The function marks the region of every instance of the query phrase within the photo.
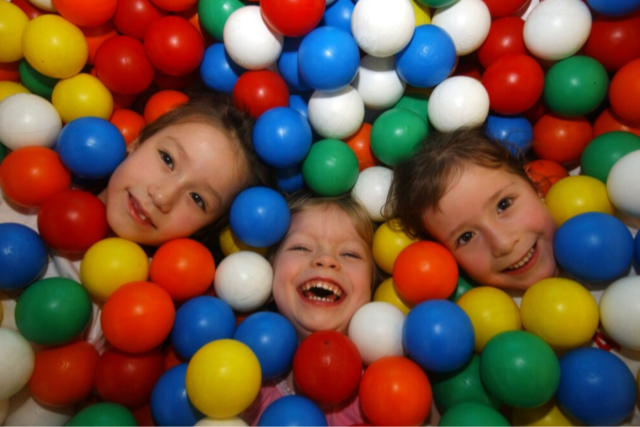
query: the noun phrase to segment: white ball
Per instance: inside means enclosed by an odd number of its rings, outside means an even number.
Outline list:
[[[34,367],[35,357],[33,350],[29,342],[18,333],[8,328],[0,328],[0,400],[11,397],[27,384],[32,374]]]
[[[372,109],[385,109],[394,105],[399,101],[403,94],[406,86],[406,82],[400,78],[396,70],[395,57],[380,58],[368,55],[361,58],[358,73],[352,84],[362,98],[365,106]]]
[[[624,347],[635,350],[640,350],[640,328],[637,327],[640,322],[640,276],[631,276],[619,279],[608,286],[602,295],[599,303],[600,315],[600,320],[607,334],[619,344]]]
[[[546,0],[541,2],[531,11],[526,20],[523,33],[525,45],[532,54],[542,59],[555,61],[563,59],[573,55],[582,47],[587,40],[591,31],[592,19],[588,6],[582,0]]]
[[[9,96],[0,102],[0,141],[11,150],[27,146],[35,146],[52,147],[62,127],[62,120],[56,108],[47,100],[37,95],[24,93],[20,93]]]
[[[357,181],[352,190],[353,197],[361,203],[365,208],[369,217],[373,221],[385,221],[381,211],[385,204],[393,176],[393,171],[388,168],[380,166],[372,166],[360,172]]]
[[[267,302],[271,295],[272,289],[273,271],[271,265],[263,256],[251,251],[238,251],[224,258],[216,269],[214,285],[216,295],[236,311],[245,312],[255,310]]]
[[[359,0],[356,4],[352,13],[351,22],[351,27],[354,39],[360,48],[369,55],[380,57],[386,57],[394,55],[408,45],[413,35],[415,28],[415,14],[410,0]]]
[[[368,365],[383,357],[390,356],[404,356],[404,351],[402,341],[402,331],[405,317],[401,310],[394,305],[384,302],[371,302],[358,309],[349,324],[348,335],[358,349],[364,363]]]
[[[521,9],[519,15],[520,19],[526,20],[530,14],[533,9],[540,3],[540,0],[530,0],[527,4],[525,10]]]
[[[619,210],[629,215],[640,218],[640,150],[636,150],[628,154],[617,160],[611,169],[608,176],[606,185],[608,194],[611,201]]]
[[[432,125],[438,130],[442,132],[452,131],[459,128],[481,125],[487,118],[489,111],[489,96],[483,85],[476,79],[465,76],[454,76],[445,80],[435,87],[429,99],[428,110],[428,118]]]
[[[357,90],[349,85],[337,91],[329,92],[315,91],[310,98],[308,104],[308,115],[309,121],[314,130],[320,135],[325,138],[343,139],[352,135],[359,129],[363,122],[365,111],[364,103]]]
[[[248,424],[238,417],[234,417],[222,419],[216,419],[205,417],[197,422],[195,425],[196,427],[205,426],[247,426]]]
[[[432,18],[432,24],[441,28],[447,32],[453,39],[457,56],[466,55],[476,50],[480,47],[487,37],[491,26],[491,16],[488,8],[482,0],[459,0],[450,6],[437,9]]]
[[[236,10],[228,17],[223,30],[223,37],[225,48],[231,58],[240,66],[250,70],[259,70],[269,67],[277,61],[282,51],[284,36],[276,32],[266,24],[261,14],[260,6],[245,6]]]
[[[28,387],[25,387],[10,399],[10,406],[5,425],[20,426],[64,426],[71,418],[75,412],[73,406],[50,406],[39,403],[32,395]]]
[[[51,12],[57,12],[57,10],[55,6],[52,1],[53,0],[29,0],[30,3],[39,8],[46,11]]]

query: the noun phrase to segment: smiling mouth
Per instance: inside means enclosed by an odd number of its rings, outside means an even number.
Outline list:
[[[156,228],[155,225],[149,217],[145,213],[139,202],[133,195],[129,194],[129,207],[130,213],[134,220],[138,223],[142,225],[147,225]]]
[[[510,272],[515,271],[521,269],[526,266],[527,266],[533,257],[536,251],[537,243],[532,246],[531,249],[525,254],[526,255],[517,262],[511,266],[503,270],[503,271]]]
[[[344,291],[336,284],[331,282],[319,280],[313,280],[305,283],[298,288],[299,292],[305,298],[317,302],[323,302],[334,303],[340,301],[344,296]]]

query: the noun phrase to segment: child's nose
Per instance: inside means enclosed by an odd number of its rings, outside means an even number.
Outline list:
[[[314,267],[334,269],[339,269],[339,264],[334,256],[327,253],[323,253],[318,255],[318,256],[314,258],[313,263]]]
[[[497,258],[501,257],[506,256],[512,253],[518,241],[516,234],[504,230],[502,231],[494,231],[492,238],[492,250],[493,256]]]
[[[166,185],[150,185],[148,191],[149,195],[153,203],[161,212],[165,213],[169,212],[175,200],[175,198],[178,193],[176,186]]]

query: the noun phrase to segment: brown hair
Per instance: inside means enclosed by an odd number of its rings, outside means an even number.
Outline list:
[[[385,207],[385,215],[389,218],[396,218],[400,220],[403,230],[410,236],[426,239],[431,238],[423,223],[422,216],[427,210],[438,209],[439,202],[448,189],[449,185],[456,175],[461,173],[466,165],[475,165],[492,169],[502,168],[507,171],[523,178],[531,183],[524,169],[525,158],[511,155],[508,149],[487,137],[481,128],[463,128],[451,132],[430,134],[426,140],[419,146],[413,157],[396,165],[392,182]]]

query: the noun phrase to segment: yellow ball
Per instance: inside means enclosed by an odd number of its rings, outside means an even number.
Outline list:
[[[430,10],[428,6],[422,4],[416,0],[410,0],[412,4],[414,10],[415,16],[415,23],[416,27],[421,25],[430,24],[431,22]]]
[[[489,340],[499,333],[514,330],[520,330],[522,327],[519,309],[513,298],[503,291],[499,289],[491,287],[481,286],[469,290],[462,295],[456,302],[460,308],[467,313],[473,325],[475,337],[474,347],[474,351],[480,353]]]
[[[607,192],[606,185],[598,179],[587,176],[570,176],[555,183],[549,190],[545,198],[545,202],[559,226],[569,219],[577,215],[588,212],[601,212],[613,215],[614,209]]]
[[[266,257],[269,248],[267,247],[260,248],[247,245],[243,242],[232,232],[230,227],[226,227],[223,231],[220,232],[219,239],[219,243],[222,251],[225,256],[241,251],[251,251],[259,254]]]
[[[22,47],[25,58],[34,69],[47,76],[62,79],[71,77],[79,73],[86,64],[88,57],[88,45],[85,37],[80,29],[68,21],[58,15],[52,14],[45,14],[31,20],[26,26],[22,35]]]
[[[373,297],[373,301],[385,302],[393,305],[400,309],[405,315],[408,314],[413,305],[413,304],[402,297],[397,291],[394,282],[392,278],[388,278],[381,283],[376,290]]]
[[[11,3],[4,1],[0,1],[0,41],[0,62],[14,62],[23,58],[22,41],[23,32],[29,21],[28,16],[17,6]]]
[[[105,300],[117,289],[127,283],[135,281],[144,281],[148,279],[149,269],[149,260],[143,249],[136,243],[120,238],[108,238],[95,243],[85,254],[80,266],[80,280],[90,294],[99,300]]]
[[[59,113],[64,123],[67,123],[77,118],[89,116],[97,117],[109,120],[113,111],[113,97],[111,93],[98,78],[86,73],[82,73],[67,79],[61,80],[55,85],[52,95],[52,103]]]
[[[511,419],[512,425],[517,426],[577,426],[582,425],[579,421],[575,420],[563,413],[557,405],[554,398],[542,406],[534,408],[513,408]]]
[[[392,274],[393,270],[393,265],[399,253],[406,247],[417,240],[407,235],[402,229],[399,220],[393,219],[382,224],[375,232],[373,240],[372,251],[374,260],[379,267],[387,273]]]
[[[9,96],[19,93],[31,93],[27,88],[18,83],[13,82],[9,81],[0,81],[0,102]]]
[[[570,279],[558,278],[549,278],[537,282],[526,291],[522,298],[520,311],[524,328],[528,331],[540,337],[552,347],[558,350],[568,350],[587,344],[596,332],[599,322],[599,315],[598,306],[594,298],[588,290],[580,284]]]
[[[232,417],[244,411],[258,395],[261,385],[261,371],[259,361],[251,349],[246,345],[238,341],[230,339],[221,339],[209,343],[198,350],[188,364],[186,375],[186,389],[189,399],[197,409],[209,417],[218,419]]]

